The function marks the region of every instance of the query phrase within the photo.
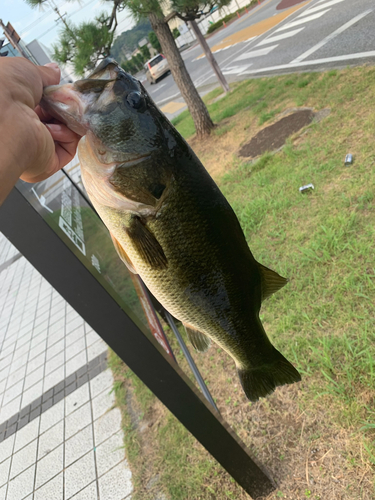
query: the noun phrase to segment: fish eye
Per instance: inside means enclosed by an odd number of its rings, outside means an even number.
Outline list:
[[[142,106],[143,100],[141,95],[140,92],[137,92],[133,91],[128,94],[126,98],[128,103],[130,106],[131,107],[135,109],[139,109]]]

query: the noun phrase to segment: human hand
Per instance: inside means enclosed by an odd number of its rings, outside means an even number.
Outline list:
[[[0,58],[0,170],[0,205],[3,198],[8,194],[6,187],[10,190],[19,177],[28,182],[36,182],[46,179],[73,159],[80,137],[69,129],[65,125],[48,115],[38,106],[42,97],[43,87],[58,84],[60,80],[60,70],[56,64],[52,63],[47,66],[36,66],[25,58],[15,57],[13,58]]]

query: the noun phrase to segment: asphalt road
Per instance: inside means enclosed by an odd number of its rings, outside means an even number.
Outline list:
[[[290,9],[276,10],[281,0],[265,0],[262,4],[241,18],[212,36],[207,40],[221,68],[230,83],[254,76],[261,76],[299,71],[321,70],[329,68],[337,68],[367,63],[375,64],[375,6],[373,0],[313,0],[296,5]],[[195,84],[202,94],[219,84],[205,57],[200,57],[203,51],[198,44],[181,53]],[[147,89],[155,101],[170,118],[182,110],[183,100],[171,74],[161,80],[155,85],[146,84]]]

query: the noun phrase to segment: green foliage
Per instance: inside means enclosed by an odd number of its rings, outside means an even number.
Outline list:
[[[134,75],[141,70],[142,70],[143,66],[144,59],[142,55],[143,54],[138,54],[134,56],[129,60],[122,61],[121,66],[124,70],[133,75]]]
[[[142,62],[144,63],[151,58],[150,50],[149,49],[147,45],[143,45],[145,46],[140,47],[140,49],[142,56],[143,60]]]
[[[168,6],[167,0],[126,0],[126,6],[136,20],[140,21],[151,13],[156,15],[161,18],[164,18],[164,14],[162,8],[164,6]]]
[[[75,72],[79,75],[83,76],[84,72],[93,69],[99,60],[109,55],[109,48],[112,42],[113,34],[107,27],[105,13],[94,20],[95,21],[81,23],[80,25],[76,26],[72,24],[68,24],[63,30],[58,44],[53,45],[54,53],[54,59],[59,62],[65,64],[69,62],[73,64]]]
[[[152,31],[148,33],[148,38],[153,48],[155,48],[160,54],[161,50],[161,46],[160,43],[157,38],[156,34]]]
[[[202,16],[203,11],[206,15],[210,12],[215,4],[219,9],[229,4],[232,0],[219,0],[215,2],[211,0],[171,0],[171,5],[174,10],[184,17],[185,20],[189,20],[198,19]]]
[[[142,38],[147,38],[151,27],[150,23],[148,19],[141,19],[134,27],[121,33],[114,41],[111,50],[111,55],[118,61],[123,60],[126,52],[131,53],[138,47],[138,43]]]
[[[178,28],[174,28],[172,31],[172,32],[174,39],[178,38],[180,35],[180,30],[179,32]]]
[[[232,13],[225,16],[225,17],[214,23],[210,24],[210,25],[207,31],[207,34],[209,34],[223,26],[223,22],[227,23],[228,22],[233,18],[236,17],[236,13]]]

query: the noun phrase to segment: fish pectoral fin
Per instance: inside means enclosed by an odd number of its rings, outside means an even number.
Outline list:
[[[136,215],[133,215],[129,224],[126,228],[127,233],[139,253],[146,263],[150,265],[152,269],[166,269],[168,262],[162,247],[153,234],[142,221],[140,217]]]
[[[204,352],[207,351],[211,344],[211,341],[209,337],[199,331],[192,328],[191,327],[184,324],[185,329],[188,337],[193,346],[196,350],[200,352]]]
[[[268,268],[257,262],[258,268],[260,272],[261,278],[261,295],[262,301],[269,297],[280,289],[288,283],[288,280],[280,275],[274,271]]]
[[[126,266],[129,271],[130,272],[134,274],[138,274],[135,269],[130,259],[126,253],[122,246],[114,236],[110,233],[114,246],[120,258]]]

